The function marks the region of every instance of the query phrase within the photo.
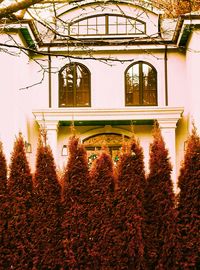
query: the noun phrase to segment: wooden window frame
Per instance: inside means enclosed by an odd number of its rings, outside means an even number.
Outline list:
[[[158,106],[158,99],[157,82],[157,71],[153,65],[147,62],[143,61],[138,61],[134,63],[130,65],[129,65],[125,71],[125,77],[124,75],[125,81],[125,106]],[[155,91],[156,95],[156,97],[155,104],[144,104],[144,90],[143,79],[143,75],[142,70],[143,72],[142,66],[145,64],[152,68],[155,73],[156,87]],[[131,68],[136,65],[139,65],[139,103],[137,104],[127,104],[126,100],[128,92],[127,80],[126,77],[127,73],[129,70]]]
[[[69,23],[68,28],[68,35],[73,36],[110,36],[114,35],[121,36],[125,35],[129,36],[136,35],[142,35],[146,34],[146,24],[144,21],[137,19],[133,17],[123,15],[119,14],[109,14],[109,13],[107,14],[95,15],[86,17],[78,20],[72,21],[74,22]],[[92,34],[88,34],[88,19],[93,18],[98,18],[99,17],[105,17],[105,33],[104,33],[98,34],[100,33]],[[122,17],[127,19],[126,23],[126,33],[118,33],[118,25],[120,24],[116,24],[117,26],[117,31],[114,33],[109,33],[109,18],[110,16],[115,17]],[[130,19],[131,20],[135,21],[135,23],[139,23],[144,26],[144,32],[138,33],[137,31],[134,33],[127,33],[127,28],[128,24],[127,23]],[[80,28],[79,23],[84,20],[86,21],[87,27],[87,34],[81,34],[80,32]],[[70,29],[70,27],[74,25],[74,24],[78,24],[77,27],[78,30],[76,34],[71,34]],[[96,20],[96,28],[98,31],[98,28],[97,19]]]
[[[91,74],[89,69],[84,65],[80,63],[76,62],[72,62],[67,64],[63,67],[60,70],[58,75],[59,77],[59,93],[58,104],[60,108],[73,107],[91,107]],[[66,66],[70,66],[72,65],[75,67],[73,73],[73,105],[61,105],[61,97],[62,81],[62,77],[61,75],[63,71],[68,67]],[[77,79],[75,69],[76,71],[77,66],[80,66],[86,70],[88,75],[88,95],[89,93],[88,100],[88,105],[77,105],[77,98],[76,93],[77,95],[76,83]]]

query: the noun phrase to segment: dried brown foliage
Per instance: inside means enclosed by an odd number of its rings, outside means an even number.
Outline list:
[[[93,163],[91,168],[90,175],[92,182],[91,194],[92,198],[92,206],[90,212],[91,223],[90,226],[90,235],[92,246],[91,250],[93,266],[93,269],[117,269],[116,250],[114,240],[116,232],[113,223],[113,199],[115,182],[113,162],[107,148],[103,145],[102,151],[95,161]]]
[[[7,256],[9,255],[9,251],[7,248],[8,241],[7,240],[7,229],[8,215],[7,217],[9,202],[8,204],[7,184],[7,165],[5,156],[3,150],[2,144],[0,141],[0,244],[1,242],[0,249],[0,269],[5,269],[7,266]]]
[[[187,141],[187,146],[185,154],[183,163],[180,171],[180,175],[178,181],[178,187],[180,188],[180,192],[178,198],[178,209],[179,213],[178,218],[178,226],[180,233],[179,243],[181,252],[180,267],[185,270],[188,269],[198,269],[200,262],[200,138],[198,135],[195,127],[193,127],[192,133],[189,137]]]
[[[118,190],[115,197],[115,221],[114,223],[118,232],[116,240],[116,244],[119,248],[119,253],[117,258],[118,264],[121,268],[118,269],[146,269],[144,258],[144,250],[143,227],[144,216],[143,207],[143,201],[145,181],[144,164],[144,160],[143,151],[139,143],[133,135],[128,145],[123,145],[123,149],[117,166],[118,174]]]
[[[40,140],[37,151],[36,170],[34,180],[35,187],[34,189],[35,193],[34,200],[34,237],[33,241],[34,249],[34,266],[37,269],[60,269],[62,266],[64,254],[62,242],[62,234],[61,223],[62,219],[61,196],[61,187],[58,181],[56,172],[56,168],[52,152],[48,145],[43,145]]]
[[[161,131],[157,123],[155,123],[153,133],[153,141],[150,147],[149,174],[147,178],[147,183],[145,191],[145,198],[144,202],[145,210],[145,218],[146,224],[144,233],[145,233],[146,260],[148,264],[148,269],[176,269],[176,233],[177,235],[176,225],[175,196],[173,192],[173,184],[171,178],[171,173],[172,167],[169,160],[168,151],[165,146],[165,144],[161,134]]]
[[[69,140],[69,146],[68,144],[69,154],[68,161],[64,177],[63,204],[64,206],[63,226],[64,236],[63,245],[64,243],[65,261],[65,267],[69,267],[66,269],[89,269],[91,260],[90,257],[89,224],[92,221],[88,219],[88,215],[90,204],[90,197],[91,199],[90,191],[89,176],[87,160],[87,155],[85,150],[83,146],[79,144],[79,140],[76,136],[72,136]]]
[[[9,205],[7,237],[9,253],[8,261],[9,269],[30,269],[32,266],[32,256],[33,252],[32,247],[32,233],[33,211],[33,202],[32,198],[33,192],[32,177],[27,159],[26,157],[24,141],[22,136],[20,133],[15,142],[13,152],[11,157],[10,172],[8,183],[9,201]]]

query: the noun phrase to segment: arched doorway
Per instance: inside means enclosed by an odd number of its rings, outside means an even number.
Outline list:
[[[115,162],[119,161],[118,160],[119,152],[122,145],[123,141],[126,141],[130,138],[127,136],[125,136],[121,134],[111,133],[100,133],[102,134],[98,134],[85,138],[83,141],[83,143],[86,149],[88,155],[89,163],[93,161],[93,159],[95,159],[98,153],[101,149],[102,145],[106,145],[107,146],[114,161]]]

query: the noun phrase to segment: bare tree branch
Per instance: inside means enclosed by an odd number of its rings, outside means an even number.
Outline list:
[[[44,0],[23,0],[19,2],[12,3],[9,5],[5,7],[0,8],[0,19],[7,17],[9,17],[9,15],[11,15],[16,12],[30,7],[31,6],[38,3],[42,2]]]
[[[32,61],[39,65],[43,72],[41,80],[29,86],[22,88],[27,89],[43,82],[45,73],[49,72],[47,67],[42,63],[42,59],[37,60],[37,57],[50,55],[69,59],[92,60],[96,60],[108,65],[112,66],[114,62],[119,62],[121,63],[134,61],[134,59],[122,59],[108,55],[107,57],[95,56],[95,50],[91,47],[94,41],[90,41],[74,36],[69,35],[66,30],[68,26],[69,22],[61,19],[57,14],[61,3],[68,4],[73,2],[81,9],[81,0],[20,0],[10,1],[11,4],[7,4],[3,3],[8,1],[0,0],[0,19],[13,19],[20,24],[25,14],[40,26],[38,32],[42,38],[47,37],[44,44],[48,47],[51,46],[51,42],[56,40],[57,38],[65,42],[66,49],[64,53],[56,51],[45,51],[31,47],[29,48],[18,43],[13,40],[13,45],[6,42],[0,44],[0,49],[2,52],[9,53],[12,55],[19,55],[12,51],[12,48],[24,53],[28,56],[32,56]],[[196,10],[200,7],[200,0],[148,0],[153,6],[163,10],[165,14],[165,17],[175,17],[186,12],[190,12]],[[166,40],[160,35],[158,39],[155,32],[152,36],[146,35],[147,40],[157,44],[164,45]],[[127,46],[133,42],[138,42],[141,37],[133,37],[129,40],[116,40],[114,45],[122,45]],[[119,12],[124,16],[125,16],[124,10],[120,8],[119,1],[112,0],[108,1],[97,1],[97,6],[103,6],[107,2],[115,4]],[[81,48],[84,54],[84,55],[73,54],[73,51],[68,51],[70,45]],[[154,57],[158,60],[162,59],[153,54],[151,50],[145,49],[138,43],[137,43],[137,47]],[[104,40],[103,38],[98,40],[101,44],[112,46],[112,40]],[[43,14],[44,9],[50,10],[50,16],[48,17]],[[5,20],[2,24],[12,23],[14,20]],[[139,19],[142,13],[138,13],[138,16],[134,19]],[[134,5],[136,1],[129,1],[129,3]],[[146,1],[141,1],[141,5],[145,4]],[[140,40],[145,41],[142,36]],[[147,12],[144,9],[143,13]]]
[[[89,55],[85,57],[77,56],[75,56],[67,54],[48,52],[36,50],[30,48],[24,47],[20,45],[13,45],[4,43],[0,43],[0,47],[13,48],[18,49],[24,52],[28,52],[27,51],[31,53],[43,56],[47,56],[49,55],[59,57],[74,59],[91,60],[96,60],[101,61],[106,63],[107,62],[121,62],[121,63],[134,61],[134,59],[133,58],[129,59],[122,59],[110,57],[102,57],[96,58],[98,57],[92,57],[92,55]]]
[[[42,76],[41,79],[37,82],[32,84],[25,87],[20,88],[19,90],[28,90],[28,89],[36,86],[41,84],[43,81],[45,76],[45,72],[46,72],[43,68],[42,72]]]

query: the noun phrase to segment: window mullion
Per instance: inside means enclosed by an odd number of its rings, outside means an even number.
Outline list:
[[[105,28],[106,34],[107,36],[109,33],[109,19],[108,15],[105,15],[105,24],[106,30]]]
[[[77,104],[76,89],[77,74],[76,69],[76,64],[74,64],[73,67],[73,102],[75,107]]]
[[[139,101],[140,105],[143,105],[143,71],[142,64],[140,61],[139,66]]]
[[[89,34],[88,31],[89,31],[88,20],[87,18],[87,36]]]
[[[95,19],[95,25],[96,23],[95,28],[95,34],[99,33],[98,32],[98,24],[97,26],[98,22],[97,15]]]

